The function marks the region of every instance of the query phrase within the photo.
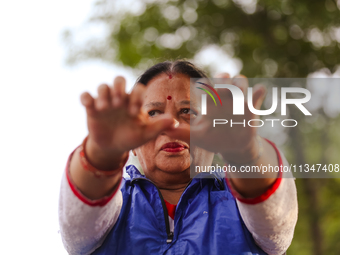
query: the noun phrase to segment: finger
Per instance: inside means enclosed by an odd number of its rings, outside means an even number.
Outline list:
[[[85,107],[87,112],[93,111],[95,110],[94,107],[94,98],[87,92],[85,92],[81,94],[80,98],[81,104]]]
[[[259,110],[260,109],[265,97],[266,93],[266,88],[261,84],[256,84],[253,88],[253,102],[255,109]]]
[[[118,107],[123,106],[126,101],[126,97],[127,97],[125,90],[126,86],[126,82],[125,78],[121,76],[117,76],[114,80],[114,83],[112,88],[111,91],[112,100],[112,104],[114,107]]]
[[[190,127],[190,136],[191,140],[190,141],[191,145],[198,145],[198,141],[202,141],[202,134],[206,134],[209,129],[211,125],[212,124],[208,121],[203,119],[199,121],[196,124],[194,121]]]
[[[215,79],[214,80],[216,83],[221,84],[232,84],[232,78],[231,80],[230,74],[225,72],[226,73],[221,73],[217,74]],[[221,97],[230,98],[232,97],[231,91],[227,89],[216,89],[216,91]]]
[[[110,105],[110,89],[108,85],[107,84],[103,84],[98,87],[98,96],[95,101],[95,106],[98,111],[100,111],[108,109]]]
[[[188,125],[180,125],[177,127],[173,127],[167,130],[166,133],[169,137],[176,139],[178,139],[185,142],[189,144],[190,142],[190,126]]]
[[[208,123],[204,123],[200,125],[189,125],[191,126],[185,125],[180,125],[177,127],[168,129],[166,132],[167,135],[172,138],[181,140],[187,143],[191,146],[197,145],[198,141],[202,140],[202,131],[203,131],[208,128],[209,124]]]
[[[144,130],[144,138],[145,142],[146,142],[156,137],[161,133],[168,129],[170,129],[174,127],[174,121],[170,114],[163,114],[163,116],[159,117],[157,120],[152,122],[145,125]]]
[[[246,93],[249,86],[249,83],[247,78],[245,77],[247,76],[241,75],[236,75],[232,80],[232,84],[236,85],[238,87],[242,90],[244,94],[246,94],[245,91]]]
[[[171,128],[166,131],[166,134],[172,138],[180,139],[181,140],[189,143],[190,142],[194,142],[195,139],[201,139],[202,137],[202,131],[205,131],[211,125],[208,121],[204,120],[201,115],[190,122],[190,125],[185,124],[181,124],[175,125]]]
[[[129,102],[129,112],[131,116],[136,116],[140,111],[144,99],[146,88],[147,87],[142,84],[138,83],[132,91],[130,95]]]
[[[93,97],[87,92],[85,92],[81,94],[80,99],[83,106],[87,108],[88,107],[93,107],[94,101]]]
[[[230,78],[230,74],[225,72],[224,73],[220,73],[216,75],[216,78],[223,78],[227,79]]]

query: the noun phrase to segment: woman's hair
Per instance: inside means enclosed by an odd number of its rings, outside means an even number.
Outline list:
[[[171,61],[167,61],[159,63],[153,66],[148,69],[137,79],[136,84],[141,83],[146,86],[149,82],[151,80],[157,76],[163,73],[170,75],[181,74],[187,75],[191,78],[207,78],[207,75],[200,69],[190,62],[185,60],[177,60],[173,62]]]

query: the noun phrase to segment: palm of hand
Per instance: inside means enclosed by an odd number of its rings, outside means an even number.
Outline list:
[[[221,98],[222,106],[220,105],[215,106],[211,99],[207,101],[207,115],[200,115],[191,123],[190,138],[190,144],[195,145],[210,151],[224,155],[231,155],[238,152],[240,153],[249,147],[251,142],[253,142],[256,135],[256,127],[252,127],[247,124],[249,120],[258,118],[253,113],[249,111],[247,102],[244,102],[245,115],[233,115],[233,98],[231,92],[227,89],[218,89],[217,91]],[[259,109],[262,103],[265,92],[264,88],[261,86],[256,86],[253,93],[253,100],[255,108]],[[232,80],[226,77],[225,83],[232,84],[240,88],[243,92],[247,91],[248,85],[247,79],[242,75],[241,78],[237,80]],[[218,119],[221,121],[216,121],[215,123],[221,123],[214,126],[214,121]]]

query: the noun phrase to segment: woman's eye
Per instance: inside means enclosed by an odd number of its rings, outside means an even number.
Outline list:
[[[151,110],[153,111],[149,111],[148,113],[150,117],[152,117],[156,116],[160,114],[160,111],[156,110]]]
[[[197,113],[189,108],[185,108],[180,111],[184,114],[188,114],[192,115],[197,116]]]

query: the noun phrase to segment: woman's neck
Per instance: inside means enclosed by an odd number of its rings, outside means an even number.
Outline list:
[[[160,188],[160,191],[164,199],[165,200],[171,204],[176,205],[178,204],[179,200],[187,185],[185,185],[180,187],[179,187],[175,189],[164,189]]]
[[[188,175],[188,171],[184,171],[180,173],[176,174],[166,172],[162,171],[155,171],[151,176],[146,173],[145,172],[145,176],[153,182],[160,191],[164,199],[171,204],[177,204],[181,196],[191,179],[189,173]]]

